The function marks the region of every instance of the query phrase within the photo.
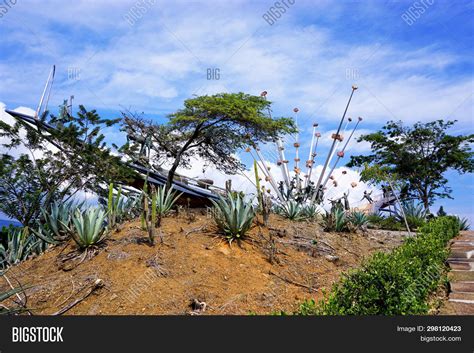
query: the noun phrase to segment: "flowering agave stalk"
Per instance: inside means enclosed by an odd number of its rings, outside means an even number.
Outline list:
[[[64,225],[68,230],[72,238],[76,242],[80,249],[86,249],[102,242],[107,234],[107,229],[105,222],[107,215],[105,211],[101,208],[97,207],[95,208],[90,208],[84,211],[77,209],[72,216],[72,226]]]
[[[214,219],[218,228],[226,237],[231,242],[234,240],[239,240],[243,238],[249,230],[256,215],[255,210],[251,202],[245,202],[239,194],[228,193],[226,199],[220,196],[218,201],[211,200],[215,208],[213,214]]]

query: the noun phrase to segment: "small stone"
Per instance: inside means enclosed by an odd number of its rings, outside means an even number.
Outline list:
[[[113,293],[110,298],[110,300],[114,300],[119,297],[118,296],[118,295],[114,293]]]
[[[330,262],[334,262],[333,263],[338,261],[339,259],[339,257],[332,255],[326,255],[325,258],[327,260]]]

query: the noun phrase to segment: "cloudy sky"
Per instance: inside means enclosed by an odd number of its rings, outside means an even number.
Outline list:
[[[120,110],[126,108],[145,113],[150,118],[163,121],[167,114],[181,107],[184,100],[195,95],[242,91],[253,95],[267,89],[274,116],[291,116],[293,107],[298,107],[303,151],[307,154],[313,123],[318,121],[323,137],[336,128],[353,84],[359,85],[347,115],[365,118],[355,136],[380,128],[387,120],[401,120],[407,123],[437,119],[458,119],[453,133],[473,133],[473,82],[474,2],[430,0],[414,1],[318,1],[286,0],[279,3],[283,10],[272,11],[275,1],[164,2],[151,0],[127,1],[13,1],[0,7],[0,105],[9,109],[26,107],[35,109],[51,66],[55,63],[57,71],[49,107],[54,113],[65,98],[75,95],[74,101],[109,117],[117,117]],[[473,176],[448,173],[455,200],[442,200],[433,207],[434,212],[441,203],[447,211],[474,219],[472,202]],[[203,175],[201,165],[189,170],[190,176],[211,176],[222,182],[226,178],[209,167]],[[351,143],[346,154],[367,152],[368,145]],[[125,138],[116,131],[110,130],[108,140],[120,144]],[[357,180],[357,172],[347,173],[340,192],[351,182]],[[320,152],[323,156],[330,141],[323,138]],[[353,193],[354,201],[365,186],[361,185]],[[248,163],[250,156],[242,154],[241,158]],[[271,160],[271,148],[265,155]]]

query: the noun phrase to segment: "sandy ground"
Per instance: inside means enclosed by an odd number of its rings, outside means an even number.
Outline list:
[[[342,272],[359,265],[363,258],[377,250],[387,251],[401,244],[404,233],[372,230],[364,233],[324,233],[317,223],[291,222],[276,216],[271,216],[269,229],[261,226],[255,226],[245,241],[230,245],[217,234],[212,221],[203,211],[165,218],[157,231],[156,244],[151,247],[146,241],[146,233],[140,229],[140,221],[135,221],[125,224],[120,231],[114,232],[96,254],[79,264],[77,260],[62,261],[69,253],[74,254],[75,249],[72,243],[55,247],[37,257],[10,268],[6,275],[13,284],[27,286],[27,305],[33,315],[50,315],[69,307],[65,314],[74,315],[123,315],[202,314],[226,315],[233,314],[246,315],[250,313],[267,314],[282,310],[288,312],[293,312],[304,299],[321,298],[323,288],[329,289],[333,282],[337,280]],[[84,299],[99,278],[103,284]],[[6,282],[0,278],[0,289],[8,289]]]

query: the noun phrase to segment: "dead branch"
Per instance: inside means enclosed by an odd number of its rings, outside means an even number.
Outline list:
[[[97,279],[86,293],[81,297],[75,300],[71,303],[67,305],[63,308],[56,312],[52,314],[54,316],[61,315],[65,313],[66,312],[85,299],[96,290],[104,286],[104,283],[102,279]]]

